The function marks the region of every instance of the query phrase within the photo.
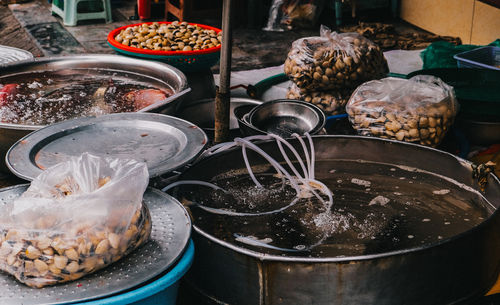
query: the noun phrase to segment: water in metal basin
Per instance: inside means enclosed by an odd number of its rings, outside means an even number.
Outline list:
[[[195,225],[204,231],[218,238],[248,249],[268,254],[313,257],[335,257],[374,254],[422,246],[441,241],[468,230],[486,219],[494,210],[480,194],[460,185],[453,180],[426,172],[384,164],[350,161],[317,161],[316,166],[316,177],[330,188],[335,196],[332,210],[325,214],[325,206],[317,199],[302,199],[293,206],[277,213],[257,216],[237,216],[219,215],[205,211],[195,205],[191,206]],[[232,195],[202,187],[188,187],[190,192],[183,195],[206,206],[239,212],[258,213],[275,210],[290,203],[295,195],[291,187],[281,188],[281,180],[269,173],[258,175],[259,179],[269,190],[257,189],[246,174],[214,181]]]
[[[280,116],[276,117],[272,117],[261,122],[257,126],[259,129],[270,133],[277,134],[284,137],[288,137],[294,133],[303,134],[311,131],[313,127],[307,121],[297,117],[291,116]]]
[[[99,69],[70,69],[65,70],[38,72],[26,72],[0,77],[0,119],[2,123],[7,123],[29,125],[45,125],[73,118],[123,112],[132,112],[138,110],[138,99],[144,97],[135,94],[144,89],[158,89],[152,87],[145,78],[137,75],[132,75],[119,71]],[[162,88],[166,98],[174,93],[171,89]],[[12,87],[8,90],[3,89],[9,86]],[[154,98],[162,94],[151,97]]]

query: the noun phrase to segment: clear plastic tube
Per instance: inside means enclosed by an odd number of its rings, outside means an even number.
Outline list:
[[[259,183],[255,176],[249,162],[246,151],[246,146],[247,145],[243,144],[241,145],[243,158],[249,174],[255,185],[260,188],[263,188],[260,182]]]
[[[195,180],[182,180],[184,181],[180,181],[174,182],[168,185],[161,190],[164,192],[166,192],[171,189],[180,185],[188,185],[186,184],[195,185],[200,185],[210,187],[216,190],[220,190],[226,193],[228,193],[228,192],[216,185],[205,181]]]
[[[320,201],[324,203],[324,200],[321,198],[319,196],[310,185],[310,183],[313,183],[318,185],[322,187],[318,189],[328,197],[328,205],[326,208],[326,209],[328,212],[333,204],[333,195],[330,190],[326,185],[319,181],[314,179],[307,180],[307,185],[309,185],[310,189],[310,190]]]
[[[280,141],[276,141],[277,145],[283,157],[289,166],[292,171],[293,171],[294,175],[298,177],[300,179],[304,179],[293,165],[285,151]],[[304,174],[307,175],[307,173]]]
[[[274,167],[285,175],[290,182],[291,186],[296,190],[297,194],[300,194],[300,189],[297,182],[297,179],[293,178],[277,161],[272,158],[260,148],[253,143],[245,139],[241,138],[235,138],[234,142],[239,143],[245,143],[248,147],[258,153],[262,156]]]
[[[307,178],[311,179],[311,162],[310,157],[306,146],[301,136],[295,133],[291,135],[298,139],[303,149],[307,165],[307,173],[308,173],[305,178]]]
[[[280,251],[289,252],[300,252],[305,251],[307,250],[302,250],[285,248],[277,247],[260,241],[249,237],[243,236],[237,233],[234,233],[233,236],[234,236],[236,241],[253,246],[254,246],[271,249]]]
[[[275,135],[271,135],[276,141],[284,158],[287,163],[292,169],[297,177],[302,178],[302,176],[295,169],[295,168],[290,160],[289,160],[287,155],[281,145],[281,143],[285,144],[290,150],[292,152],[299,163],[304,173],[304,178],[305,178],[309,175],[300,155],[289,142],[279,136]],[[307,155],[306,158],[307,160]]]
[[[309,172],[310,173],[310,177],[311,179],[315,179],[315,150],[312,138],[308,132],[306,132],[305,135],[308,138],[310,146],[311,154],[311,168]]]
[[[254,213],[240,212],[236,212],[228,210],[208,207],[204,205],[194,202],[192,202],[202,209],[215,214],[233,216],[243,217],[248,216],[260,216],[273,214],[281,212],[295,205],[300,198],[297,197],[287,205],[283,207],[274,210],[262,212]]]
[[[328,213],[333,203],[333,195],[327,186],[314,178],[314,172],[315,154],[313,142],[311,136],[306,133],[309,144],[310,152],[305,142],[298,134],[293,135],[300,143],[303,149],[307,165],[307,169],[299,154],[289,142],[282,138],[276,135],[260,135],[243,138],[235,138],[233,142],[218,146],[212,153],[224,151],[232,147],[240,146],[242,149],[242,155],[249,174],[256,187],[263,188],[262,184],[258,181],[253,171],[248,158],[247,149],[253,150],[267,160],[274,168],[281,177],[284,186],[287,179],[291,186],[296,192],[296,199],[286,206],[275,210],[258,213],[243,213],[209,207],[196,203],[200,208],[213,213],[234,216],[253,216],[266,215],[280,212],[295,204],[299,199],[304,197],[304,191],[307,191],[324,204]],[[277,161],[255,144],[250,141],[255,140],[269,140],[274,139],[284,159],[295,175],[293,176]],[[189,180],[175,182],[162,189],[165,192],[177,186],[187,184],[195,184],[210,187],[216,190],[220,190],[227,194],[228,192],[214,184],[205,181]],[[292,153],[298,161],[304,173],[305,178],[301,176],[298,171],[293,165],[282,144],[289,148]],[[328,197],[328,201],[326,201],[315,191],[318,190],[324,195]]]

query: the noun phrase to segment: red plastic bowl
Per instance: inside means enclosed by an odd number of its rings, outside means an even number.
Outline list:
[[[214,47],[206,49],[201,50],[185,51],[161,51],[157,50],[141,49],[128,46],[122,44],[116,41],[115,38],[121,31],[127,28],[144,24],[151,24],[154,22],[145,22],[141,23],[123,26],[113,30],[108,34],[107,40],[110,45],[116,49],[122,50],[130,53],[134,53],[147,55],[160,56],[168,56],[172,55],[177,56],[193,56],[212,53],[219,52],[221,48],[221,45]],[[217,32],[217,33],[221,32],[221,29],[205,25],[192,23],[188,23],[189,25],[198,26],[204,29],[213,30]],[[156,22],[162,24],[169,24],[173,22]]]

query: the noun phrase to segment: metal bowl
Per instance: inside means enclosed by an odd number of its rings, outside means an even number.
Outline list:
[[[500,142],[500,122],[499,117],[492,117],[491,119],[484,116],[480,117],[482,118],[464,116],[457,119],[459,128],[464,132],[468,140],[472,143],[482,145],[489,145],[494,144]]]
[[[302,135],[307,132],[310,134],[316,134],[321,131],[325,124],[326,119],[324,113],[317,107],[312,104],[296,100],[281,99],[267,102],[256,107],[249,113],[248,122],[257,129],[266,133],[273,133],[284,137],[288,137],[294,133]]]
[[[59,57],[43,58],[28,62],[22,62],[9,65],[0,69],[0,77],[21,73],[32,72],[55,71],[81,69],[97,69],[126,74],[130,79],[135,80],[139,79],[159,89],[166,88],[174,91],[174,94],[165,100],[142,109],[138,112],[149,111],[170,114],[175,112],[179,102],[179,98],[190,90],[185,76],[181,71],[171,66],[162,63],[131,58],[122,56],[112,55],[98,55],[82,55]],[[4,159],[7,151],[15,142],[32,131],[40,129],[45,126],[0,123],[0,158]],[[0,171],[8,172],[7,166],[6,168],[4,161],[0,161]]]
[[[258,135],[262,135],[267,134],[251,125],[248,121],[248,116],[251,110],[252,110],[256,107],[253,105],[243,105],[234,109],[233,112],[236,119],[237,120],[240,131],[241,134],[245,136]]]

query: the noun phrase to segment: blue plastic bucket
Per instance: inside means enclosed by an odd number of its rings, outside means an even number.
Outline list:
[[[129,304],[154,305],[158,304],[167,305],[175,305],[180,280],[190,268],[192,264],[194,256],[194,245],[191,239],[188,246],[182,257],[172,269],[166,274],[160,278],[144,286],[128,292],[97,300],[80,303],[77,304],[94,305],[118,305]]]

